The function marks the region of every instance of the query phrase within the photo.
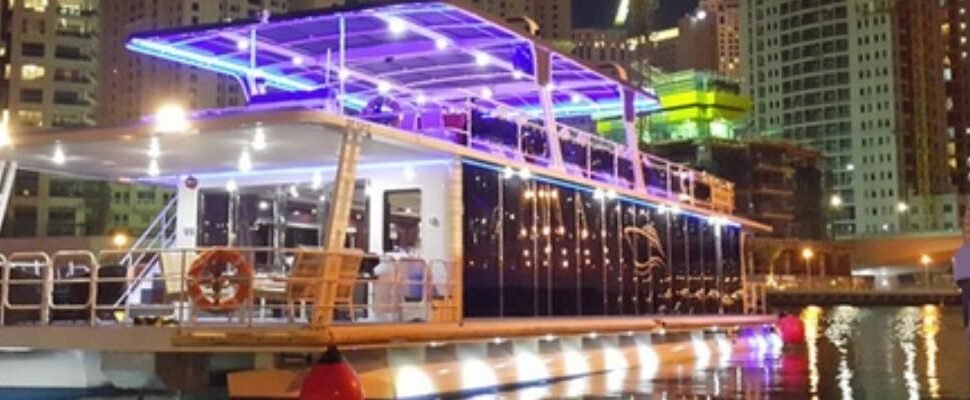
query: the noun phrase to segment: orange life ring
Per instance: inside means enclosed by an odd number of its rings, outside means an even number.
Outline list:
[[[220,313],[227,313],[235,311],[247,301],[251,292],[254,271],[251,263],[240,252],[226,249],[218,249],[205,252],[193,262],[188,272],[187,288],[189,297],[195,306],[206,311]],[[223,296],[223,292],[230,287],[235,289],[230,296]]]

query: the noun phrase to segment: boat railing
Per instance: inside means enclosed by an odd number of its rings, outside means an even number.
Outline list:
[[[733,186],[727,181],[677,163],[638,150],[632,151],[627,145],[557,122],[555,128],[565,171],[571,175],[604,183],[619,188],[631,190],[635,188],[634,156],[640,157],[647,194],[665,199],[674,204],[680,203],[726,213],[734,212]],[[464,110],[442,110],[428,115],[390,113],[355,117],[368,122],[410,131],[477,150],[512,161],[523,162],[543,167],[551,167],[553,158],[547,127],[519,116],[502,114],[495,111],[483,112]]]
[[[190,327],[293,326],[344,324],[419,322],[459,322],[461,314],[457,263],[443,260],[428,260],[416,257],[364,256],[353,251],[333,253],[314,248],[190,248],[186,249],[142,249],[134,252],[150,253],[159,260],[159,270],[145,276],[142,272],[146,266],[132,263],[139,257],[125,258],[126,250],[107,250],[96,254],[86,251],[63,251],[55,253],[15,253],[7,257],[0,256],[0,326],[81,324],[102,327],[141,325]],[[120,306],[113,301],[135,285],[142,293],[136,300]],[[216,253],[232,255],[214,263]],[[345,257],[335,262],[338,253]],[[319,257],[304,257],[300,255],[312,254]]]
[[[156,269],[158,262],[158,257],[157,253],[138,251],[142,249],[163,248],[169,248],[174,241],[175,227],[177,216],[177,197],[173,197],[159,213],[149,226],[121,258],[120,263],[124,265],[143,265],[148,267],[141,269],[133,284],[129,285],[125,292],[115,300],[114,305],[118,306],[129,302],[138,295],[137,291],[144,279]]]

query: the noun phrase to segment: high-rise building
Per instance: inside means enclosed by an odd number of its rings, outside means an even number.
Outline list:
[[[602,63],[616,63],[624,67],[636,56],[635,52],[630,50],[627,40],[626,32],[622,29],[583,28],[574,30],[572,34],[572,47],[571,51],[574,56],[595,64]]]
[[[226,21],[258,18],[265,9],[274,14],[285,13],[289,8],[286,0],[225,0],[211,1],[189,0],[102,0],[102,41],[101,74],[104,80],[102,87],[104,101],[101,108],[99,123],[103,125],[116,125],[125,124],[150,114],[166,103],[176,103],[190,109],[243,106],[246,100],[239,83],[233,79],[193,68],[142,56],[128,51],[124,45],[130,34],[135,32]]]
[[[827,189],[840,209],[831,226],[836,237],[888,234],[902,232],[952,230],[956,228],[956,199],[948,182],[945,154],[946,134],[942,68],[943,48],[938,41],[926,39],[939,36],[941,16],[937,2],[898,0],[843,0],[821,1],[749,0],[742,1],[742,65],[746,91],[755,103],[750,125],[755,134],[786,138],[811,147],[823,153]]]
[[[714,26],[713,32],[715,36],[717,72],[723,75],[740,76],[741,38],[740,11],[740,0],[701,0],[698,9],[704,11],[705,20]]]
[[[0,109],[9,116],[10,129],[15,136],[26,135],[33,131],[91,126],[96,123],[96,109],[99,101],[98,88],[99,20],[97,0],[23,0],[0,2],[0,23],[3,33],[0,45],[0,59],[4,73],[0,81]],[[84,185],[76,182],[35,174],[18,173],[7,216],[4,231],[5,235],[66,235],[83,234],[90,215],[84,211],[85,195],[91,191],[79,189]],[[56,154],[52,154],[52,162],[58,162]]]
[[[99,44],[98,39],[99,20],[97,11],[98,0],[25,0],[2,2],[0,16],[4,32],[0,60],[4,65],[4,74],[0,83],[0,107],[8,112],[13,130],[25,131],[67,127],[91,126],[95,124],[95,109],[98,104],[97,85]]]
[[[954,175],[954,183],[962,194],[970,194],[970,2],[963,0],[944,0],[942,4],[945,18],[942,28],[946,50],[944,61],[944,78],[946,82],[948,119],[947,133],[950,140],[953,153],[949,163]]]
[[[649,57],[651,65],[666,71],[677,71],[691,69],[718,73],[727,76],[738,76],[740,68],[740,29],[738,13],[740,0],[702,0],[695,11],[681,18],[676,27],[657,31],[650,35],[650,51]]]

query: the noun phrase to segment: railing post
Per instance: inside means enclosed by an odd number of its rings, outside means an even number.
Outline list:
[[[558,127],[555,116],[553,93],[555,85],[552,75],[552,53],[542,49],[540,49],[533,45],[536,63],[536,76],[539,87],[540,98],[540,102],[542,106],[544,124],[550,155],[550,167],[555,170],[561,171],[565,170],[562,153]]]
[[[630,160],[634,174],[634,190],[640,193],[644,193],[646,188],[639,148],[639,141],[636,130],[636,110],[635,103],[636,93],[631,89],[625,87],[621,87],[621,92],[623,95],[623,119],[625,132],[627,151],[626,157]]]
[[[6,258],[0,253],[0,327],[5,326],[5,318],[7,305],[9,294],[9,277],[10,269]]]
[[[0,230],[2,228],[13,187],[16,175],[17,165],[15,162],[0,161]]]

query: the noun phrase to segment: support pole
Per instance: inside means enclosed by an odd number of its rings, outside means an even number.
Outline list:
[[[2,230],[3,224],[11,195],[15,179],[17,168],[17,164],[13,162],[0,161],[0,230]]]
[[[560,144],[559,131],[555,118],[554,103],[552,94],[555,83],[552,76],[551,63],[551,53],[534,47],[536,59],[536,76],[539,87],[540,99],[547,136],[548,146],[550,154],[550,167],[555,170],[560,171],[565,170]]]
[[[624,109],[624,125],[626,137],[627,153],[627,157],[632,163],[634,175],[634,188],[637,192],[646,193],[646,185],[643,170],[643,161],[640,156],[639,145],[639,141],[636,130],[636,118],[635,101],[636,93],[629,89],[621,87],[623,95]]]
[[[346,129],[341,142],[337,169],[335,179],[333,198],[331,203],[330,218],[327,224],[324,248],[328,251],[336,251],[344,249],[356,182],[357,165],[361,149],[362,128],[351,122]]]

